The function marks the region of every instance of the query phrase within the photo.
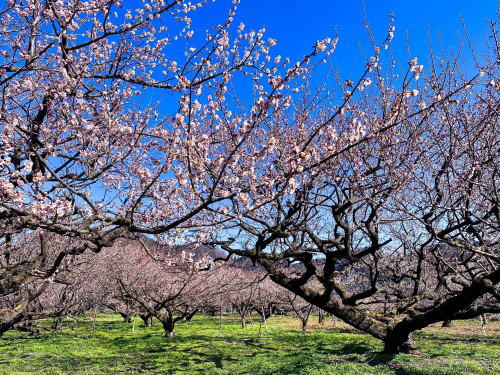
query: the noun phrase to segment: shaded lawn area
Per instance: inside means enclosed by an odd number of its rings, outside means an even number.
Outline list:
[[[314,322],[308,335],[300,335],[297,322],[292,317],[274,317],[269,320],[267,328],[255,321],[243,330],[235,316],[224,317],[221,330],[218,318],[196,316],[193,322],[178,324],[175,338],[163,339],[160,324],[151,328],[143,327],[138,319],[132,324],[122,323],[118,315],[99,315],[96,324],[97,330],[92,332],[92,322],[80,322],[74,330],[67,329],[51,332],[42,329],[40,334],[31,336],[25,333],[9,332],[0,340],[0,374],[51,374],[218,374],[275,375],[295,374],[335,375],[392,374],[399,375],[500,374],[500,323],[490,324],[487,335],[483,334],[478,322],[456,322],[453,328],[432,327],[415,334],[415,341],[422,354],[416,355],[385,356],[377,353],[382,349],[381,343],[342,324],[332,327],[331,320],[320,326]]]

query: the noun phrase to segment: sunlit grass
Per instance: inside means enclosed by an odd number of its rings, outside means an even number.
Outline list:
[[[160,324],[150,328],[143,327],[139,318],[132,324],[122,323],[120,317],[113,315],[99,315],[96,324],[97,329],[93,331],[91,322],[80,321],[73,330],[69,328],[72,324],[66,320],[63,331],[49,331],[42,328],[37,336],[16,332],[8,332],[0,341],[0,374],[225,374],[229,375],[238,374],[256,375],[273,374],[357,375],[370,374],[422,375],[467,374],[500,374],[500,324],[491,324],[486,336],[476,322],[457,323],[451,328],[432,327],[415,335],[415,342],[422,353],[415,355],[385,356],[378,354],[382,347],[380,342],[345,325],[337,323],[334,328],[331,320],[327,320],[321,327],[314,318],[308,335],[304,336],[299,333],[298,323],[292,317],[272,317],[266,326],[258,322],[257,318],[243,330],[236,317],[224,317],[221,325],[217,317],[197,316],[192,322],[179,324],[176,328],[176,338],[163,339]]]

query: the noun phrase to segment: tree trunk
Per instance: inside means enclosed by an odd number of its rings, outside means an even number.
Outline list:
[[[304,335],[306,335],[307,331],[307,320],[305,321],[301,321],[301,333]]]
[[[384,339],[384,348],[383,353],[389,354],[408,353],[406,354],[418,352],[413,344],[413,343],[409,333],[397,332],[391,331]]]
[[[222,336],[222,305],[220,305],[219,312],[219,336]],[[221,304],[222,302],[222,296],[221,298]]]
[[[140,317],[143,321],[145,327],[152,327],[152,321],[153,317],[150,315],[139,315]]]
[[[6,332],[14,328],[15,325],[23,321],[25,318],[21,311],[16,313],[15,309],[13,310],[4,312],[0,312],[0,337]]]
[[[325,314],[323,310],[319,309],[318,314],[318,323],[321,325],[325,324],[324,323],[325,318]]]
[[[92,330],[95,331],[96,329],[96,321],[97,311],[97,307],[95,306],[94,308],[92,324]]]
[[[62,322],[63,317],[54,317],[53,323],[51,327],[53,330],[57,330]]]
[[[184,319],[185,321],[190,322],[199,310],[198,309],[194,309],[193,311],[187,314],[186,315]]]
[[[122,316],[124,324],[125,323],[131,323],[132,319],[132,315],[130,314],[124,313],[122,312],[118,313]]]
[[[26,332],[31,334],[30,335],[38,334],[40,332],[39,331],[35,326],[32,321],[26,321],[13,327],[16,329],[22,332]]]
[[[11,329],[11,326],[7,324],[4,324],[0,323],[0,338],[2,337],[4,333]]]
[[[337,318],[332,314],[330,314],[332,319],[332,327],[334,327],[335,329],[337,322]]]
[[[486,336],[486,332],[487,322],[485,314],[481,314],[480,316],[481,324],[483,331],[483,332]]]
[[[246,328],[246,321],[245,317],[241,317],[241,326],[243,329]]]
[[[446,319],[448,320],[444,320],[442,324],[442,327],[448,328],[452,326],[452,320]]]
[[[165,335],[164,333],[164,335],[166,338],[170,338],[174,337],[174,323],[173,319],[169,318],[165,320],[161,320]]]
[[[266,323],[267,316],[266,312],[263,306],[262,307],[262,320],[265,324],[267,328],[267,321]]]

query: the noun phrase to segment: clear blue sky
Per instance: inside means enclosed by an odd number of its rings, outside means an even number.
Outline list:
[[[361,51],[361,45],[367,54],[371,54],[368,37],[363,26],[363,0],[241,0],[233,26],[233,32],[242,20],[246,25],[246,30],[266,27],[266,37],[277,39],[278,43],[271,51],[272,56],[281,55],[296,61],[309,52],[316,41],[328,37],[339,36],[339,42],[332,61],[342,77],[355,79],[364,69],[366,60]],[[494,0],[364,0],[366,17],[379,43],[385,38],[390,20],[390,13],[394,14],[396,30],[391,49],[398,61],[407,62],[407,33],[411,51],[411,58],[418,57],[422,64],[427,65],[428,50],[427,35],[427,27],[429,27],[435,49],[439,46],[437,35],[441,37],[443,47],[448,51],[458,48],[460,38],[465,42],[461,19],[463,17],[473,44],[477,47],[484,45],[490,28],[485,20],[497,20],[498,2]],[[189,14],[193,19],[194,39],[204,38],[204,30],[225,22],[232,0],[209,1],[202,8]],[[177,101],[167,95],[162,97],[162,108],[165,113],[173,113],[177,108]],[[138,6],[132,0],[125,0],[125,8]],[[180,57],[183,50],[172,51],[174,59],[177,52]]]
[[[340,68],[350,70],[354,63],[362,67],[364,62],[360,53],[359,43],[366,45],[367,38],[362,25],[363,17],[363,0],[242,0],[235,22],[242,20],[251,28],[266,27],[268,36],[279,40],[274,52],[297,59],[310,50],[315,41],[338,33],[340,40],[336,56]],[[417,0],[413,1],[397,0],[365,0],[367,18],[377,37],[385,36],[391,12],[395,15],[396,35],[393,45],[396,53],[403,59],[406,55],[406,32],[408,32],[412,56],[426,57],[427,53],[427,26],[428,24],[434,39],[439,31],[446,50],[458,45],[458,33],[462,34],[461,17],[463,17],[474,44],[478,45],[484,43],[489,26],[484,21],[497,19],[498,0]],[[230,0],[218,0],[213,4],[208,4],[201,12],[204,22],[222,22],[226,13],[224,9],[230,5]]]

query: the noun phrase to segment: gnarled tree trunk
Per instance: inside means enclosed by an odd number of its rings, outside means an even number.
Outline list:
[[[406,353],[408,354],[417,352],[416,348],[413,344],[410,333],[402,331],[394,330],[388,333],[383,340],[384,346],[383,353],[389,354]]]
[[[127,313],[119,312],[119,313],[123,319],[123,322],[126,323],[131,323],[132,321],[132,315]]]
[[[442,326],[442,327],[447,328],[451,327],[452,325],[452,320],[448,319],[447,319],[443,321]]]
[[[152,327],[153,324],[152,319],[153,319],[152,315],[148,314],[142,314],[138,316],[143,320],[143,322],[145,327]]]
[[[166,338],[170,338],[174,337],[174,332],[175,324],[174,319],[173,319],[170,317],[166,317],[161,320],[162,326],[164,330],[164,335]]]

